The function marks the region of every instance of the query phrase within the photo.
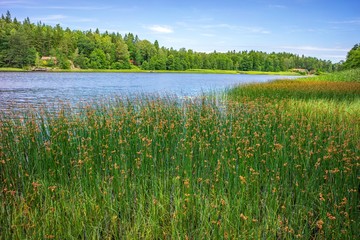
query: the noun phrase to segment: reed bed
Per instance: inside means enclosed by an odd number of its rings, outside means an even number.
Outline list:
[[[336,72],[329,74],[325,74],[313,77],[308,78],[304,78],[309,80],[324,81],[344,82],[360,82],[360,68],[356,68],[358,69],[352,69]]]
[[[206,97],[179,101],[174,98],[141,97],[85,106],[74,111],[65,105],[54,114],[45,109],[2,115],[0,123],[0,196],[1,202],[0,239],[295,239],[354,239],[359,236],[359,162],[360,158],[359,107],[359,85],[326,85],[308,84],[304,86],[283,81],[267,85],[272,91],[257,85],[234,89],[230,91],[225,105],[218,105],[216,98]],[[325,108],[318,104],[329,106],[329,110],[321,111]],[[289,91],[298,93],[291,97]],[[283,88],[283,92],[272,99]]]

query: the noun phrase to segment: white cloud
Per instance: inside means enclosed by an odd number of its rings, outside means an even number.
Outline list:
[[[8,6],[6,5],[21,4],[26,3],[25,1],[17,0],[9,0],[5,1],[1,1],[0,4],[1,5]]]
[[[207,37],[213,37],[216,35],[214,34],[203,33],[200,35]]]
[[[288,7],[284,5],[269,5],[270,8],[284,9],[285,9]]]
[[[354,24],[356,25],[360,24],[360,19],[352,19],[352,20],[336,21],[329,22],[329,23],[336,24]]]
[[[35,20],[36,21],[40,21],[44,23],[50,24],[55,23],[65,23],[72,22],[70,23],[79,22],[95,22],[96,20],[97,19],[86,18],[82,18],[74,17],[58,14],[56,15],[50,15],[39,17],[32,17],[31,19]]]
[[[88,11],[97,10],[95,11],[101,10],[105,10],[112,9],[111,7],[97,6],[29,6],[24,8],[33,9],[46,9],[63,10],[73,10]]]
[[[349,50],[350,49],[336,48],[325,48],[321,47],[307,46],[282,46],[278,48],[280,48],[292,50],[296,50],[311,51],[330,52],[328,51],[335,52],[348,52]]]
[[[223,28],[227,29],[234,30],[238,27],[237,26],[228,24],[212,24],[210,25],[206,25],[200,26],[202,25],[198,26],[201,28],[208,29]]]
[[[245,34],[249,33],[256,34],[269,34],[272,32],[271,31],[259,26],[253,26],[235,25],[227,23],[222,22],[222,23],[217,22],[212,18],[202,18],[200,19],[184,18],[183,21],[179,21],[175,23],[184,30],[195,32],[203,32],[204,28],[208,33],[210,31],[211,34],[216,35],[215,31],[224,30],[229,30],[233,32],[239,32]]]
[[[266,34],[270,34],[271,32],[260,27],[240,27],[243,29],[252,33],[257,33]]]
[[[37,17],[33,18],[36,22],[37,21],[51,22],[54,21],[63,20],[68,18],[67,16],[58,14],[59,15],[50,15],[41,17]]]
[[[267,34],[271,33],[271,32],[261,27],[251,27],[239,26],[222,23],[223,24],[216,24],[208,25],[198,26],[199,28],[208,29],[219,29],[219,28],[232,30],[233,31],[237,31],[254,33]]]
[[[151,26],[147,27],[147,28],[156,33],[172,33],[174,32],[172,28],[169,26],[162,26],[158,25],[155,25]]]
[[[348,49],[337,47],[328,47],[306,46],[292,46],[286,45],[288,46],[274,46],[269,48],[276,50],[274,51],[281,51],[290,52],[301,55],[310,56],[316,57],[322,59],[327,59],[332,61],[333,62],[338,62],[341,60],[345,60],[347,53],[350,50]]]

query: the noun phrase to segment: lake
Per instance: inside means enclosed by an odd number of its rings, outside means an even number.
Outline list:
[[[220,92],[237,85],[241,84],[270,81],[275,79],[286,78],[294,78],[294,76],[252,75],[230,74],[192,74],[170,73],[59,73],[37,72],[22,72],[18,73],[0,72],[0,110],[21,109],[30,106],[37,106],[42,105],[53,106],[60,102],[64,102],[74,104],[82,102],[88,102],[109,99],[115,97],[130,97],[141,94],[156,94],[161,96],[172,95],[181,98],[188,97],[192,97],[211,92]]]

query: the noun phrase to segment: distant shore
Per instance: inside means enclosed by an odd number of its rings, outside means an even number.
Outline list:
[[[31,70],[19,68],[0,68],[0,72],[37,72],[35,71],[44,72],[82,72],[87,73],[92,72],[97,73],[95,72],[104,73],[182,73],[189,74],[187,73],[206,74],[239,74],[262,75],[291,75],[295,76],[300,74],[297,73],[288,71],[289,72],[273,72],[251,71],[246,71],[224,70],[202,69],[191,69],[183,71],[163,70],[153,70],[131,69],[122,69],[118,70],[114,69],[55,69],[57,68],[52,69],[48,68],[49,69],[31,69]]]

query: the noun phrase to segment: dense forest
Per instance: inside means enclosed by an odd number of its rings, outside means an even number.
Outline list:
[[[176,50],[172,48],[161,47],[157,41],[151,42],[147,40],[142,40],[136,35],[129,33],[123,36],[118,33],[111,33],[107,32],[101,33],[97,30],[81,31],[77,30],[63,29],[60,25],[52,26],[39,22],[35,24],[27,18],[21,22],[11,16],[9,11],[0,18],[0,67],[17,67],[21,68],[38,66],[55,67],[65,69],[75,68],[88,69],[125,69],[138,68],[146,70],[172,70],[205,69],[234,70],[247,71],[251,70],[258,71],[288,71],[294,69],[304,69],[308,71],[317,71],[330,72],[338,70],[343,65],[311,57],[300,56],[292,53],[269,53],[258,51],[231,51],[224,53],[215,52],[209,53],[197,52],[183,48]]]

